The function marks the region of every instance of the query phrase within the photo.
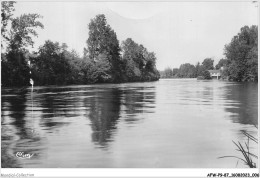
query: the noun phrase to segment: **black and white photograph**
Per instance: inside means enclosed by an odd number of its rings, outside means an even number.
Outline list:
[[[156,170],[160,168],[181,169],[209,169],[203,173],[204,177],[214,177],[210,169],[220,169],[244,170],[244,172],[218,173],[217,177],[255,177],[259,177],[258,126],[258,37],[259,1],[111,1],[1,1],[1,166],[3,178],[9,176],[4,170],[48,168],[85,168],[75,170],[86,170],[94,168],[113,170],[117,168],[139,168]]]

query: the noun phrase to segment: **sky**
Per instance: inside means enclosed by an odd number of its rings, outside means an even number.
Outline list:
[[[61,43],[67,43],[70,49],[74,49],[82,56],[84,47],[87,47],[86,42],[88,35],[88,25],[91,19],[98,14],[105,14],[108,23],[116,33],[120,43],[127,38],[131,38],[136,42],[143,45],[151,52],[155,52],[157,59],[156,65],[159,70],[165,69],[166,67],[177,68],[182,64],[187,63],[195,64],[209,57],[215,60],[215,65],[222,58],[224,58],[223,52],[225,44],[228,44],[231,40],[240,30],[240,28],[246,25],[250,26],[258,24],[258,8],[256,3],[248,2],[164,2],[84,2],[80,1],[62,2],[29,2],[16,2],[14,16],[18,16],[24,13],[37,13],[43,16],[41,20],[44,26],[44,30],[38,30],[38,38],[34,38],[35,44],[32,50],[36,51],[41,44],[42,46],[47,39]]]

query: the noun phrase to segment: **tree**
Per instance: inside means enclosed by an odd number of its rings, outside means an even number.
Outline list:
[[[12,51],[4,55],[3,53],[1,56],[1,82],[3,86],[27,86],[29,83],[30,74],[29,71],[30,70],[28,65],[27,63],[27,59],[26,59],[24,54],[22,53],[16,53]]]
[[[147,51],[143,46],[136,43],[130,38],[127,38],[126,40],[122,42],[121,46],[122,52],[122,58],[125,60],[130,60],[130,59],[134,61],[138,67],[143,67],[143,65],[145,62],[144,55],[147,55]],[[146,53],[143,53],[144,52]]]
[[[41,17],[39,14],[24,14],[19,17],[12,18],[12,13],[10,13],[14,10],[13,6],[14,2],[7,3],[2,2],[2,26],[1,32],[2,36],[6,39],[7,44],[7,53],[2,55],[1,59],[2,69],[1,74],[2,72],[2,86],[19,86],[28,85],[30,76],[29,71],[29,67],[27,63],[28,59],[28,51],[26,47],[34,44],[32,37],[37,36],[37,32],[34,28],[43,28],[43,24],[37,19]],[[9,20],[13,20],[10,25],[10,29],[7,29],[8,25],[7,26]]]
[[[225,66],[226,67],[229,63],[230,62],[226,59],[220,59],[220,61],[218,63],[215,67],[217,70],[222,69],[220,68]]]
[[[208,70],[213,70],[214,68],[213,62],[214,64],[214,62],[215,61],[210,58],[206,58],[205,60],[204,58],[204,62],[203,60],[202,65],[203,71]]]
[[[83,58],[86,59],[88,58],[88,51],[84,46],[83,51]]]
[[[96,75],[96,82],[100,83],[113,82],[113,72],[111,68],[112,68],[109,62],[108,58],[108,54],[104,53],[103,54],[99,54],[99,56],[97,58],[97,62],[96,62],[94,74]]]
[[[154,52],[149,52],[145,49],[144,59],[143,64],[144,66],[140,66],[142,67],[146,66],[145,67],[145,70],[152,71],[156,70],[156,56]]]
[[[32,76],[35,81],[35,85],[54,85],[77,84],[83,82],[83,74],[81,66],[83,66],[81,59],[75,55],[73,51],[71,52],[67,51],[68,46],[64,42],[61,46],[58,42],[54,42],[47,40],[44,45],[39,48],[38,56],[31,58],[32,64]]]
[[[43,24],[37,19],[42,17],[38,14],[24,14],[19,17],[13,19],[11,26],[10,34],[10,38],[9,42],[10,42],[9,46],[9,50],[16,51],[22,51],[28,46],[33,46],[34,42],[32,39],[33,36],[38,36],[38,34],[35,28],[39,28],[43,29],[44,28]]]
[[[198,62],[195,67],[195,77],[202,76],[203,69],[202,64],[201,66],[199,62]]]
[[[172,72],[172,76],[175,77],[176,77],[179,71],[179,69],[177,68],[173,68]]]
[[[160,77],[159,71],[156,68],[156,59],[157,61],[156,54],[153,52],[148,52],[145,47],[143,51],[144,61],[143,71],[142,69],[143,73],[142,80],[145,81],[155,81],[159,79]]]
[[[206,70],[202,72],[202,77],[203,75],[204,79],[208,80],[211,79],[210,72],[207,70]]]
[[[137,66],[135,62],[131,59],[130,60],[126,60],[125,63],[125,67],[124,71],[125,70],[126,77],[127,79],[125,80],[132,82],[137,81],[141,81],[142,74],[140,70]]]
[[[169,67],[168,67],[164,70],[165,78],[172,78],[173,74],[173,72],[171,68]]]
[[[149,52],[144,46],[140,44],[140,45],[135,42],[130,38],[127,38],[126,40],[122,42],[121,46],[122,52],[122,71],[126,71],[126,75],[124,76],[124,80],[133,81],[149,81],[158,80],[159,78],[159,73],[156,68],[156,56],[154,52]]]
[[[49,40],[47,40],[44,45],[39,48],[38,56],[35,58],[31,58],[32,63],[33,67],[32,68],[32,72],[33,78],[35,82],[35,85],[52,85],[56,84],[57,72],[55,71],[60,71],[60,67],[62,66],[60,63],[60,57],[61,49],[58,42],[55,43]]]
[[[12,14],[13,16],[12,12],[14,11],[14,3],[16,2],[12,1],[2,1],[1,4],[1,37],[2,35],[1,47],[3,47],[3,40],[9,40],[9,38],[7,32],[7,28],[8,24],[12,21]]]
[[[195,66],[191,64],[187,63],[183,64],[182,64],[179,69],[178,76],[178,77],[185,78],[191,78],[195,77],[195,71],[196,73],[195,68]]]
[[[250,27],[246,26],[245,26],[240,29],[240,33],[239,33],[235,36],[234,36],[229,44],[225,45],[224,53],[230,65],[228,66],[229,72],[229,77],[231,80],[238,81],[257,81],[258,79],[258,71],[257,73],[258,64],[258,27],[254,25]]]
[[[128,38],[124,41],[123,41],[121,45],[122,53],[123,69],[121,70],[125,71],[126,76],[126,80],[131,81],[140,81],[141,79],[142,74],[141,72],[144,62],[143,53],[142,55],[143,46],[141,47],[130,38]]]
[[[96,61],[100,59],[100,55],[106,55],[106,59],[111,67],[112,77],[112,81],[118,81],[118,79],[120,75],[119,71],[120,57],[120,49],[116,34],[107,23],[106,18],[104,14],[99,14],[101,15],[97,15],[94,19],[92,19],[89,25],[89,37],[87,41],[89,57],[92,61]]]

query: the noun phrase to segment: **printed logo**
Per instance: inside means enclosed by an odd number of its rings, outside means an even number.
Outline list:
[[[30,153],[26,154],[23,152],[17,152],[16,155],[16,157],[23,159],[29,159],[35,154],[28,154]]]

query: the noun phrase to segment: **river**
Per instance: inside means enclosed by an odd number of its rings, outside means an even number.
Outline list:
[[[246,131],[257,138],[257,129],[253,126],[258,123],[258,88],[257,83],[239,83],[213,80],[207,81],[199,81],[192,79],[161,79],[155,82],[117,84],[107,84],[64,86],[34,87],[32,93],[30,87],[25,89],[9,88],[2,89],[1,103],[2,143],[5,147],[2,154],[10,159],[9,163],[11,167],[41,168],[169,168],[224,168],[247,167],[235,158],[217,158],[223,156],[237,156],[243,158],[232,141],[244,143],[247,139],[241,132]],[[16,157],[17,151],[32,155],[31,159]],[[257,155],[257,146],[250,142],[250,150]]]

